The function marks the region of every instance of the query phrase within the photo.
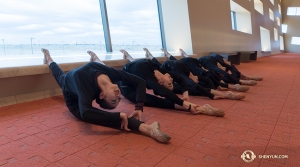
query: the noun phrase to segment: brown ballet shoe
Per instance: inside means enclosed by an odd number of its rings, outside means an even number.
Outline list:
[[[249,90],[249,87],[240,85],[241,84],[235,84],[234,86],[234,90],[241,92],[245,92]]]
[[[232,91],[227,91],[225,94],[225,98],[227,99],[236,100],[240,100],[245,98],[245,95],[240,93],[235,93],[237,94],[230,92]]]
[[[247,81],[243,81],[242,84],[245,85],[252,85],[253,86],[257,84],[257,82],[253,80],[245,80]]]
[[[220,117],[224,117],[225,114],[223,110],[216,108],[214,108],[208,104],[203,105],[206,107],[206,111],[199,112],[202,114],[213,116]]]
[[[158,141],[163,143],[167,143],[171,138],[170,136],[166,134],[161,131],[160,130],[160,124],[158,122],[154,122],[149,126],[151,126],[151,130],[150,134],[152,138]]]
[[[257,76],[251,76],[250,79],[257,81],[262,81],[263,79],[263,77]]]

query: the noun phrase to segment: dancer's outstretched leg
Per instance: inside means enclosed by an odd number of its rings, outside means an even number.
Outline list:
[[[181,49],[179,49],[181,53],[182,56],[185,57],[190,57]]]
[[[126,50],[122,49],[119,51],[123,53],[123,59],[126,59],[130,61],[130,62],[135,61],[129,54]]]
[[[202,106],[185,101],[183,106],[178,106],[180,105],[175,104],[175,109],[182,110],[187,110],[191,112],[191,113],[195,115],[198,114],[210,115],[211,116],[223,117],[225,114],[223,110],[216,108],[213,107],[208,104],[206,104]]]
[[[162,50],[164,52],[164,56],[170,58],[172,55],[163,48],[161,48],[161,52]]]
[[[90,62],[97,62],[101,64],[105,65],[94,52],[90,51],[87,51],[87,52],[91,57],[90,58]]]
[[[44,64],[46,64],[50,66],[50,65],[53,61],[53,60],[50,55],[49,51],[46,49],[42,48],[41,50],[44,54],[44,61],[43,59]]]
[[[147,48],[143,48],[143,49],[146,53],[145,57],[146,55],[146,59],[147,58],[151,60],[154,58],[153,56]]]
[[[66,76],[62,70],[60,68],[53,60],[50,55],[50,52],[46,49],[42,48],[41,51],[43,52],[44,56],[44,63],[47,64],[52,72],[52,74],[57,82],[61,88],[63,88],[65,83],[65,76]]]

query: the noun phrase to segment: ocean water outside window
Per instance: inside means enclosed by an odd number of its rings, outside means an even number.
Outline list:
[[[145,52],[143,50],[144,47],[148,48],[151,53],[155,56],[156,52],[160,52],[161,46],[161,40],[158,11],[157,5],[157,1],[155,0],[142,1],[138,0],[107,0],[106,2],[109,25],[113,52],[119,52],[120,49],[124,49],[128,51],[133,57],[138,56],[138,57],[143,56]]]
[[[49,1],[31,0],[22,1],[22,0],[9,0],[0,2],[0,37],[1,41],[0,50],[0,59],[19,58],[18,60],[22,59],[24,65],[29,65],[41,64],[41,48],[47,48],[55,60],[59,62],[62,57],[69,57],[63,61],[74,62],[86,60],[86,50],[92,50],[96,52],[105,52],[105,44],[102,25],[100,8],[98,0],[53,0]]]

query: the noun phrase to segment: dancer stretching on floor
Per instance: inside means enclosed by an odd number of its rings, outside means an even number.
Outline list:
[[[164,62],[161,65],[160,62],[155,58],[154,58],[147,48],[144,48],[144,51],[146,51],[146,57],[150,59],[150,60],[168,71],[170,71],[179,75],[185,80],[189,87],[191,87],[197,90],[198,90],[199,94],[192,94],[195,95],[199,95],[206,94],[203,92],[208,92],[214,95],[216,95],[226,99],[239,100],[245,98],[245,95],[240,93],[234,93],[230,91],[228,91],[225,93],[222,92],[211,88],[215,85],[211,85],[211,87],[205,88],[202,87],[199,83],[198,77],[193,75],[191,71],[180,61],[176,60],[168,60]]]
[[[146,81],[146,87],[153,90],[155,94],[165,98],[161,98],[147,93],[146,97],[145,106],[173,109],[179,109],[192,112],[194,114],[200,114],[198,113],[209,115],[217,116],[221,117],[224,116],[224,112],[220,109],[214,108],[207,104],[201,106],[188,102],[188,88],[183,78],[173,73],[170,73],[163,69],[158,66],[149,60],[145,59],[135,60],[124,50],[120,50],[124,55],[124,59],[131,61],[125,65],[122,70],[140,77]],[[133,88],[129,86],[123,82],[121,88],[122,93],[125,97],[131,101],[133,101],[135,97],[131,92]],[[181,92],[183,95],[182,99],[177,96],[172,90],[174,89],[175,85],[174,86],[173,81],[181,85]]]
[[[249,90],[249,87],[240,85],[241,84],[230,84],[226,83],[216,74],[206,69],[201,65],[197,59],[190,57],[181,49],[180,50],[181,52],[184,57],[179,60],[178,61],[182,62],[191,72],[192,73],[191,77],[198,77],[199,83],[202,87],[222,90],[226,89],[244,92]],[[168,57],[171,60],[178,60],[163,48],[161,49],[164,53],[164,56]],[[204,83],[201,82],[205,81],[204,82]],[[197,76],[192,76],[195,75]]]
[[[219,68],[223,69],[224,71],[229,72],[236,78],[238,78],[244,80],[249,80],[262,81],[263,79],[262,77],[258,76],[248,76],[244,75],[232,64],[231,63],[231,62],[225,59],[225,58],[218,54],[213,54],[209,56],[212,56],[218,63]]]
[[[243,80],[232,75],[227,72],[226,71],[225,67],[220,66],[220,64],[216,61],[214,57],[210,56],[203,56],[199,58],[198,59],[199,63],[203,66],[204,66],[204,68],[214,72],[219,75],[222,79],[224,81],[227,83],[237,84],[248,85],[256,85],[257,83],[256,81],[252,80]]]
[[[143,106],[145,99],[146,92],[145,81],[135,76],[113,68],[108,67],[99,63],[91,62],[85,65],[70,71],[65,74],[60,68],[52,59],[48,50],[46,49],[42,49],[44,56],[44,63],[48,65],[54,77],[61,88],[63,93],[64,99],[69,110],[75,117],[85,122],[118,129],[122,129],[126,131],[134,130],[138,131],[159,141],[165,143],[171,140],[169,136],[160,131],[160,126],[158,122],[154,122],[150,125],[143,123],[140,119],[141,112],[143,111]],[[92,106],[93,99],[103,108],[108,109],[114,109],[119,103],[121,99],[120,96],[120,90],[115,82],[124,81],[134,87],[136,92],[135,109],[129,118],[125,112],[107,112]],[[89,52],[91,56],[91,60],[94,60],[93,53]],[[135,118],[139,118],[139,120]]]

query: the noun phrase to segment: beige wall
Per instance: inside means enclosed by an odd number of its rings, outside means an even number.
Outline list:
[[[163,23],[165,37],[166,43],[166,49],[170,52],[179,52],[180,47],[181,48],[188,54],[193,54],[191,35],[190,30],[190,26],[188,8],[188,4],[187,0],[161,0],[162,9]]]
[[[247,10],[251,13],[252,27],[252,34],[249,34],[233,30],[231,25],[230,4],[230,0],[188,0],[188,4],[190,20],[191,34],[194,54],[202,55],[206,55],[210,52],[215,51],[233,51],[254,50],[258,51],[258,56],[263,56],[280,53],[280,41],[274,41],[274,28],[277,28],[279,33],[278,36],[282,35],[280,28],[277,24],[276,19],[273,22],[269,17],[269,8],[274,11],[274,16],[281,18],[281,16],[278,11],[278,4],[281,0],[275,0],[274,6],[269,0],[262,0],[264,11],[264,16],[254,9],[254,0],[233,0],[238,4]],[[261,53],[260,30],[260,25],[270,31],[272,53]]]
[[[283,24],[287,24],[288,26],[288,28],[287,33],[286,33],[283,35],[285,43],[285,51],[288,52],[295,52],[299,53],[300,51],[300,46],[298,45],[292,45],[291,43],[291,39],[293,36],[296,37],[300,37],[300,16],[288,16],[286,15],[287,11],[287,7],[300,7],[300,0],[282,0],[283,21]]]

